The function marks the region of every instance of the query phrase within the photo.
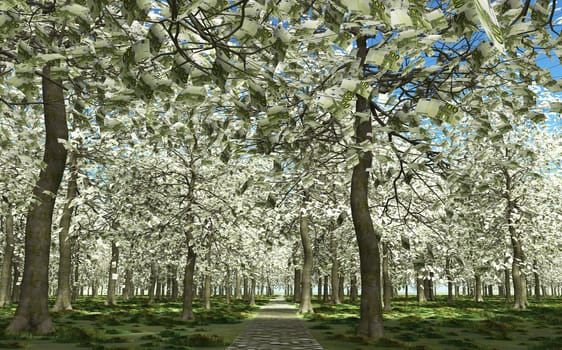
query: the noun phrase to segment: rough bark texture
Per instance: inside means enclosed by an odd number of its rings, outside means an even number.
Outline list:
[[[345,285],[345,279],[343,275],[340,275],[339,278],[339,300],[342,302],[344,302],[345,298],[345,289],[344,291]]]
[[[372,165],[372,151],[365,151],[359,156],[359,161],[353,169],[351,184],[351,194],[350,198],[352,217],[359,249],[362,293],[361,294],[360,319],[357,331],[358,336],[370,339],[381,338],[384,334],[381,297],[381,280],[379,242],[380,238],[375,232],[370,214],[368,199],[369,187],[369,170]],[[356,117],[355,130],[356,143],[370,142],[372,131],[371,118],[364,118]],[[365,37],[361,36],[357,40],[358,56],[363,64],[367,51]],[[368,102],[364,97],[357,95],[356,112],[361,113],[369,113]]]
[[[312,273],[313,267],[313,253],[312,244],[309,233],[308,221],[308,217],[301,213],[300,222],[300,235],[303,248],[304,258],[302,274],[301,289],[301,297],[299,311],[300,314],[309,313],[313,313],[313,310],[311,300]]]
[[[14,223],[11,209],[9,209],[6,216],[5,223],[6,240],[5,245],[2,263],[2,266],[0,278],[0,308],[10,303],[11,297],[10,299],[12,272],[12,263],[14,252]]]
[[[392,309],[391,305],[392,287],[389,271],[389,255],[390,253],[386,243],[382,243],[383,253],[382,267],[383,281],[383,295],[384,311],[391,311]]]
[[[318,292],[317,297],[317,301],[320,302],[322,301],[322,294],[323,282],[322,277],[323,276],[319,275],[318,280],[318,289],[317,287]]]
[[[112,306],[117,305],[116,297],[115,296],[118,276],[117,276],[119,257],[119,250],[117,242],[113,241],[111,248],[111,259],[109,271],[109,276],[107,297],[106,304]]]
[[[71,249],[70,229],[74,208],[72,201],[76,198],[77,192],[77,156],[73,151],[69,157],[69,165],[70,175],[67,188],[66,200],[64,205],[63,212],[60,222],[59,243],[59,254],[58,281],[56,301],[52,311],[72,310],[71,299],[71,271],[72,267],[71,258],[72,254]]]
[[[193,291],[194,293],[193,282],[196,259],[196,255],[192,247],[193,246],[188,245],[188,249],[187,260],[184,272],[183,289],[183,307],[181,319],[185,321],[194,319],[193,309],[192,305],[193,301]]]
[[[27,215],[27,220],[25,234],[25,254],[23,278],[20,296],[20,301],[13,320],[7,328],[8,332],[23,332],[27,331],[39,334],[52,333],[55,329],[48,311],[48,272],[51,237],[52,216],[56,197],[65,168],[67,151],[58,139],[68,140],[68,129],[66,119],[62,81],[50,79],[50,65],[43,67],[42,89],[46,135],[45,151],[43,160],[47,167],[40,172],[38,181],[33,190],[33,195],[38,201],[32,204]]]

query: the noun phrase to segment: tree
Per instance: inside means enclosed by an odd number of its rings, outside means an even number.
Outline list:
[[[40,172],[39,179],[33,191],[33,195],[38,201],[32,204],[28,213],[26,228],[25,260],[20,301],[14,318],[6,330],[12,332],[28,331],[40,334],[46,334],[54,331],[54,326],[51,320],[48,309],[48,272],[52,217],[55,200],[65,167],[67,153],[65,147],[59,140],[68,140],[68,131],[62,82],[51,78],[51,65],[46,65],[42,72],[42,80],[45,127],[46,137],[44,159],[46,168]]]

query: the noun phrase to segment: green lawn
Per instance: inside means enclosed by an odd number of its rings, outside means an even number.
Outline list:
[[[366,343],[355,336],[355,330],[358,323],[359,311],[359,304],[342,304],[337,306],[326,304],[315,304],[315,314],[305,316],[310,331],[326,350],[335,350],[339,349],[356,350],[377,349],[464,350],[562,350],[562,299],[546,298],[540,302],[531,301],[531,306],[527,311],[515,310],[498,298],[492,298],[482,303],[476,303],[467,299],[461,299],[449,305],[441,296],[438,301],[418,305],[414,299],[397,298],[393,303],[393,311],[384,314],[385,326],[385,338],[372,344]]]
[[[200,303],[194,303],[195,322],[185,322],[178,318],[181,313],[181,302],[164,302],[146,306],[145,299],[136,298],[126,302],[122,301],[117,307],[105,306],[103,298],[83,298],[73,305],[76,310],[52,314],[57,329],[56,334],[45,336],[34,336],[30,334],[8,335],[3,332],[15,311],[15,307],[0,309],[0,349],[22,348],[39,350],[108,349],[133,350],[142,349],[160,349],[181,350],[205,348],[211,350],[225,349],[244,329],[245,325],[244,321],[251,318],[258,309],[241,302],[235,302],[229,305],[224,303],[224,299],[214,297],[212,310],[203,310]],[[256,298],[257,305],[267,303],[267,299]]]

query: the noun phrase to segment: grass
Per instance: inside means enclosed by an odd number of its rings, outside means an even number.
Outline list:
[[[169,301],[146,305],[146,299],[141,297],[121,302],[116,307],[106,306],[103,297],[95,298],[87,297],[78,299],[73,305],[74,311],[51,313],[56,327],[56,333],[48,336],[36,336],[29,333],[17,334],[9,334],[3,333],[15,311],[15,306],[0,309],[0,349],[72,350],[76,349],[113,350],[169,349],[173,350],[204,349],[214,350],[225,349],[245,328],[244,321],[251,318],[258,309],[240,301],[235,301],[227,305],[222,297],[212,299],[212,310],[204,310],[200,301],[193,302],[195,321],[181,321],[180,316],[182,307],[181,302]],[[258,306],[267,303],[269,299],[257,297],[256,303]]]
[[[514,310],[500,298],[490,298],[481,304],[465,298],[461,298],[453,303],[447,303],[444,297],[439,297],[437,301],[418,305],[414,298],[401,298],[393,300],[393,310],[384,314],[385,337],[375,342],[368,342],[355,336],[359,320],[359,304],[346,303],[337,305],[314,303],[315,313],[303,316],[311,333],[326,350],[348,349],[352,350],[383,349],[427,350],[562,350],[562,299],[546,298],[538,302],[531,300],[531,307],[526,310]]]

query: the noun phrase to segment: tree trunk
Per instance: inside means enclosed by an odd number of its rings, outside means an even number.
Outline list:
[[[154,261],[152,262],[151,263],[151,270],[149,283],[148,294],[148,298],[147,302],[149,305],[154,303],[155,301],[155,293],[157,285],[158,273],[158,267],[157,263]]]
[[[195,267],[196,259],[196,255],[194,251],[192,246],[188,244],[188,249],[187,260],[184,272],[183,289],[183,307],[181,319],[185,321],[194,319],[193,309],[192,305],[193,301],[193,297],[194,287],[193,283]]]
[[[75,152],[71,152],[69,159],[70,177],[68,183],[66,198],[61,219],[60,220],[59,245],[58,283],[56,301],[52,311],[57,311],[72,310],[71,299],[71,287],[70,283],[71,275],[71,248],[70,227],[74,209],[73,201],[77,194],[77,157]]]
[[[301,294],[299,313],[303,314],[306,313],[312,313],[314,312],[312,307],[311,298],[312,274],[313,266],[313,254],[312,243],[309,235],[308,218],[305,214],[301,213],[300,222],[300,233],[304,256],[304,260],[302,273]]]
[[[72,302],[76,302],[79,292],[79,265],[78,252],[76,251],[75,255],[74,268],[74,272],[72,278],[71,276],[71,281],[73,278],[73,284],[71,290],[72,290],[71,297]]]
[[[357,331],[358,336],[370,339],[377,339],[383,337],[384,333],[382,314],[381,291],[381,276],[379,242],[380,238],[375,231],[370,214],[368,199],[369,189],[369,170],[372,165],[372,151],[365,151],[360,154],[359,161],[354,167],[352,173],[350,202],[353,222],[359,249],[362,293],[361,294],[360,319]],[[371,118],[356,116],[355,129],[356,143],[372,142],[372,131]],[[357,38],[358,57],[363,66],[367,51],[366,39],[363,35]],[[368,100],[357,94],[356,113],[369,113]]]
[[[243,276],[243,290],[244,302],[248,302],[249,304],[250,298],[249,291],[248,278],[247,276]]]
[[[295,303],[300,303],[301,301],[301,270],[295,267],[294,272],[294,288],[293,286],[294,294],[293,299]]]
[[[209,310],[211,309],[211,277],[209,273],[206,273],[204,277],[204,290],[203,294],[204,304],[204,309]]]
[[[453,285],[451,273],[450,269],[451,269],[450,263],[450,259],[447,255],[446,260],[445,269],[445,273],[447,280],[448,291],[447,298],[447,302],[451,303],[452,301],[453,303]]]
[[[355,303],[357,300],[358,295],[357,278],[355,273],[353,273],[352,275],[351,273],[350,284],[350,301],[351,303]]]
[[[231,267],[227,266],[226,277],[225,283],[226,295],[226,304],[230,304],[231,302],[231,275],[230,268]]]
[[[339,281],[338,279],[339,275],[339,267],[337,249],[337,243],[336,239],[335,234],[332,229],[330,240],[331,256],[332,263],[331,272],[331,287],[332,291],[331,298],[331,304],[340,304]]]
[[[111,250],[111,259],[109,271],[109,279],[108,286],[107,299],[106,304],[112,306],[118,305],[115,296],[118,276],[117,271],[118,271],[119,253],[118,243],[116,241],[112,241]]]
[[[129,300],[133,292],[132,289],[132,283],[133,273],[130,267],[125,270],[125,286],[123,290],[123,300]]]
[[[344,289],[345,283],[345,279],[343,275],[340,275],[339,278],[339,286],[338,290],[339,294],[339,298],[340,302],[344,302],[345,298],[345,293],[344,295],[345,290]]]
[[[320,302],[322,301],[322,286],[322,277],[323,276],[319,275],[318,280],[318,289],[317,287],[318,292],[317,297],[317,301]]]
[[[511,303],[511,288],[510,284],[511,278],[509,269],[506,268],[504,271],[504,279],[505,295],[505,299],[506,303]]]
[[[323,302],[326,303],[329,301],[329,276],[325,275],[327,276],[324,276],[323,295]]]
[[[417,302],[419,303],[423,303],[427,302],[426,295],[426,293],[424,289],[424,281],[423,277],[418,276],[416,279],[417,298]]]
[[[383,293],[384,311],[392,311],[391,302],[392,286],[391,284],[389,270],[389,256],[390,252],[389,251],[386,243],[382,243],[383,255],[382,263],[383,285]]]
[[[67,152],[64,146],[58,139],[68,140],[68,132],[62,83],[60,80],[51,79],[50,66],[46,65],[43,69],[42,88],[46,137],[44,156],[43,160],[46,165],[45,169],[40,171],[39,179],[33,190],[33,197],[38,200],[31,205],[27,217],[25,237],[25,253],[23,279],[21,287],[20,301],[14,317],[7,329],[8,332],[31,332],[39,334],[45,334],[54,332],[55,328],[50,317],[48,307],[48,274],[52,219],[55,201],[65,168]]]
[[[242,299],[241,284],[240,272],[237,269],[235,279],[235,300],[239,300]]]
[[[254,307],[255,305],[256,307],[255,299],[256,281],[254,277],[252,277],[251,280],[250,297],[250,306]]]
[[[11,208],[8,208],[5,223],[6,241],[5,245],[0,278],[0,308],[10,303],[11,301],[10,295],[11,291],[12,267],[12,262],[14,254],[14,246],[15,242],[14,237],[14,223]]]
[[[19,280],[20,276],[20,271],[18,267],[18,263],[15,261],[13,261],[13,272],[12,285],[12,289],[11,302],[14,303],[19,303],[20,299],[21,285]]]
[[[533,271],[534,279],[534,291],[536,301],[541,299],[540,277],[537,271],[538,265],[537,267],[537,262],[538,261],[534,260],[533,265],[534,273]]]
[[[178,266],[173,264],[172,269],[172,283],[171,290],[172,288],[171,295],[171,299],[175,301],[178,300],[179,293],[178,276]]]
[[[515,204],[511,197],[512,188],[511,177],[507,169],[503,169],[503,171],[506,183],[506,194],[507,198],[506,213],[506,221],[507,223],[513,250],[512,275],[514,292],[514,308],[519,309],[524,309],[528,306],[525,276],[521,273],[521,266],[523,266],[525,259],[520,238],[516,231],[515,224],[512,219],[512,215],[515,208]]]
[[[483,302],[482,291],[481,275],[479,274],[475,274],[475,301],[478,302]]]

